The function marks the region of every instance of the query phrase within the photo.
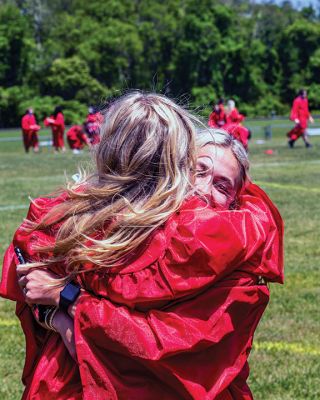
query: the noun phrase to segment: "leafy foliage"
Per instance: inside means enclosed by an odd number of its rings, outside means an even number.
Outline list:
[[[320,28],[319,13],[310,6],[296,11],[287,0],[280,6],[271,3],[257,4],[248,0],[168,0],[164,2],[153,0],[107,0],[103,2],[96,0],[73,0],[68,2],[61,0],[0,0],[0,95],[1,115],[0,126],[17,125],[20,117],[19,112],[31,99],[39,99],[45,96],[52,96],[52,101],[47,98],[35,106],[41,115],[47,113],[48,106],[72,101],[79,105],[79,112],[72,111],[69,117],[76,122],[82,105],[103,103],[109,96],[127,89],[136,88],[161,91],[174,97],[187,95],[195,107],[204,113],[209,111],[213,100],[218,97],[233,98],[240,103],[240,109],[252,115],[287,112],[292,99],[300,87],[308,88],[311,108],[320,108],[320,55],[318,47],[320,40]]]

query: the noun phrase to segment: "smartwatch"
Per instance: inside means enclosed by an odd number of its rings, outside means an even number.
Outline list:
[[[68,313],[68,309],[70,305],[74,303],[78,296],[79,296],[81,289],[79,285],[72,282],[69,282],[60,293],[59,308]]]

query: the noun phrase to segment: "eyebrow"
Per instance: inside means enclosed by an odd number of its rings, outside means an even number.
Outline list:
[[[209,165],[204,161],[197,160],[197,163],[198,165],[207,169],[209,169],[213,168],[213,165],[211,161],[211,165]],[[208,158],[209,160],[211,159],[209,158]],[[204,158],[203,156],[202,158]]]

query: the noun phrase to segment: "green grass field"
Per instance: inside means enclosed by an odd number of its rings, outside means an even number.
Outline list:
[[[315,146],[307,151],[300,140],[294,150],[287,149],[285,134],[290,125],[284,121],[273,121],[273,140],[260,144],[255,143],[257,139],[262,139],[263,132],[261,128],[270,122],[259,121],[247,123],[253,131],[253,138],[250,144],[251,174],[254,180],[263,187],[278,206],[285,220],[285,251],[286,281],[284,286],[274,285],[271,289],[271,301],[255,336],[255,344],[249,360],[251,368],[250,383],[256,400],[279,400],[320,399],[320,315],[318,307],[320,291],[319,287],[320,251],[319,241],[320,235],[319,219],[320,211],[320,137],[310,138]],[[70,153],[54,155],[48,148],[43,148],[40,154],[24,154],[21,142],[0,142],[0,179],[1,183],[0,202],[0,250],[2,255],[10,241],[14,231],[25,215],[28,202],[28,196],[35,197],[48,193],[64,182],[64,173],[70,176],[76,172],[78,161],[88,161],[88,152],[80,156],[74,156]],[[0,399],[11,400],[21,399],[22,387],[20,380],[24,357],[24,340],[18,323],[14,315],[14,303],[0,299]],[[0,139],[8,136],[17,137],[21,134],[17,131],[0,132]],[[274,155],[264,154],[265,149],[274,149]],[[49,135],[44,131],[43,136]]]

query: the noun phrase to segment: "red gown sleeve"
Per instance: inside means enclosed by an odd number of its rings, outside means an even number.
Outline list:
[[[43,122],[46,127],[48,127],[52,124],[48,121],[52,118],[54,118],[52,116],[50,117],[48,119],[48,117],[44,119],[44,121]]]
[[[90,141],[87,135],[82,131],[81,130],[79,135],[81,142],[82,142],[88,145],[88,146],[90,145]]]
[[[26,260],[38,261],[40,259],[38,253],[34,248],[35,243],[39,244],[40,243],[50,244],[54,243],[54,237],[51,232],[40,231],[36,231],[29,233],[24,230],[25,223],[24,221],[14,234],[12,242],[6,251],[4,257],[0,287],[0,296],[7,298],[14,301],[25,301],[17,281],[16,266],[18,263],[14,250],[15,246],[19,247]],[[28,220],[36,222],[39,222],[42,218],[49,210],[53,206],[58,204],[66,199],[66,194],[62,194],[61,196],[54,198],[38,198],[32,203],[30,205],[27,216]],[[59,272],[63,272],[63,267],[60,267]]]

